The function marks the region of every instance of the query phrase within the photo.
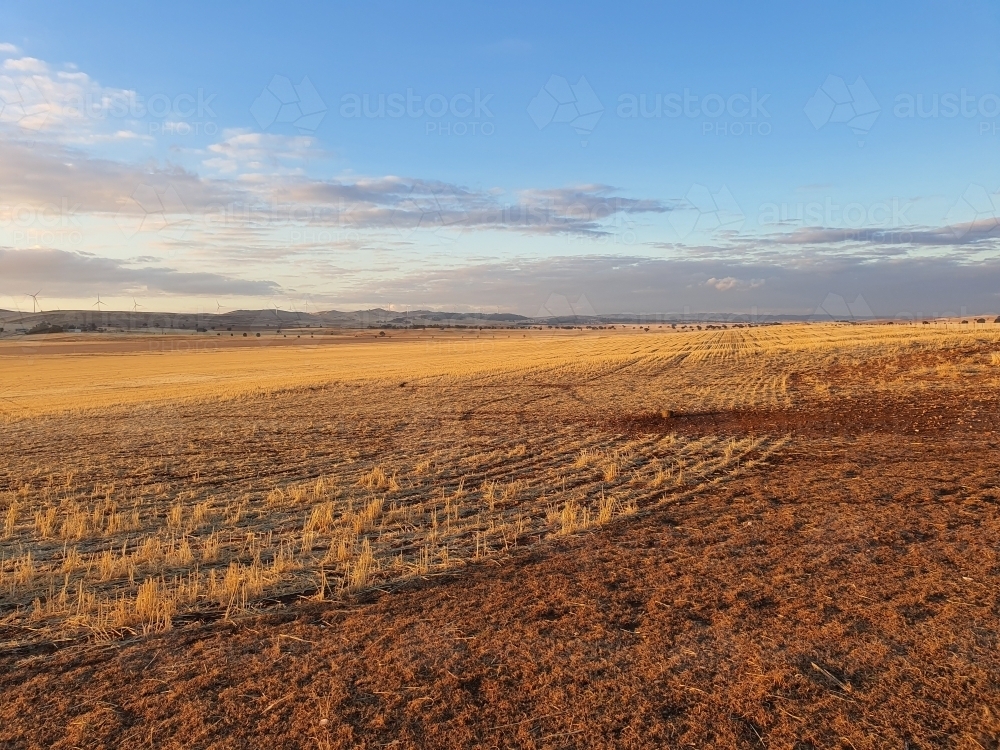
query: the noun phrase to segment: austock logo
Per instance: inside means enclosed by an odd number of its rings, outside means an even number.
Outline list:
[[[260,127],[265,131],[276,123],[286,123],[296,128],[301,134],[311,134],[315,132],[326,115],[327,106],[307,76],[298,84],[293,84],[291,80],[285,76],[275,75],[250,107],[250,111]]]
[[[194,94],[184,93],[171,96],[159,93],[147,97],[134,91],[90,92],[70,97],[63,103],[62,114],[96,120],[118,119],[124,121],[148,121],[147,131],[149,135],[214,135],[219,131],[212,103],[218,94],[206,94],[205,89],[199,88]]]
[[[746,217],[730,191],[724,184],[714,193],[704,185],[694,184],[687,192],[678,206],[667,214],[668,221],[682,240],[695,232],[740,231],[745,221]]]
[[[128,241],[141,232],[153,233],[165,239],[181,240],[192,224],[192,216],[172,184],[159,189],[145,184],[140,184],[126,200],[114,217],[115,222]]]
[[[565,295],[553,292],[548,297],[546,301],[538,310],[535,315],[536,318],[567,318],[590,317],[597,316],[595,311],[585,294],[581,293],[575,299],[571,299]]]
[[[770,114],[766,107],[770,94],[761,94],[753,87],[748,94],[738,93],[725,96],[713,93],[701,96],[686,88],[680,93],[666,93],[644,94],[625,93],[618,97],[617,117],[627,119],[677,119],[702,120],[702,135],[733,136],[771,135],[772,129],[769,119]]]
[[[27,131],[39,131],[44,127],[51,109],[51,105],[34,76],[16,80],[8,76],[0,76],[0,123],[13,123]]]
[[[881,107],[862,77],[858,77],[853,84],[847,84],[842,77],[830,75],[805,105],[804,111],[816,130],[822,129],[829,123],[845,124],[857,136],[866,136],[881,112]],[[864,144],[864,140],[859,140],[859,146]]]
[[[16,246],[53,246],[59,243],[79,245],[83,242],[82,224],[79,217],[80,203],[72,202],[64,196],[59,203],[46,203],[42,204],[22,203],[11,205],[0,202],[0,230],[6,230],[9,234],[11,243]]]
[[[875,317],[869,305],[862,295],[858,294],[853,302],[849,302],[840,294],[829,293],[823,301],[814,312],[815,317],[826,320],[848,320],[852,321],[869,320]]]
[[[588,136],[594,131],[604,111],[604,107],[585,77],[581,76],[577,83],[572,84],[562,76],[552,75],[528,105],[527,111],[539,131],[554,123],[566,123],[580,136]],[[587,145],[587,140],[582,140],[581,145]]]
[[[908,232],[914,226],[907,215],[913,204],[898,198],[867,204],[856,202],[841,204],[828,197],[823,200],[795,203],[776,203],[772,202],[761,204],[758,213],[758,224],[762,227],[795,225],[821,228],[825,231],[841,230],[845,239],[866,239],[879,241],[908,242],[911,237]]]
[[[417,231],[424,231],[445,242],[455,242],[470,222],[471,216],[463,204],[462,197],[454,190],[435,190],[429,194],[421,193],[412,188],[410,194],[395,207],[391,215],[391,223],[403,239],[411,239]]]
[[[996,135],[1000,131],[997,120],[1000,116],[1000,97],[997,93],[971,94],[965,87],[956,92],[934,93],[899,93],[894,99],[893,116],[902,119],[952,119],[960,117],[967,120],[979,117],[978,128],[980,135]]]
[[[946,222],[954,238],[959,241],[972,232],[987,234],[995,233],[1000,227],[1000,191],[990,194],[984,186],[977,184],[970,184],[961,197],[952,207],[946,215]]]
[[[461,92],[450,95],[435,93],[425,95],[415,93],[412,88],[407,88],[405,94],[401,92],[370,94],[347,93],[341,97],[340,116],[347,119],[426,119],[425,134],[443,136],[492,136],[495,132],[490,104],[493,94],[484,94],[480,88],[476,88],[470,93]]]

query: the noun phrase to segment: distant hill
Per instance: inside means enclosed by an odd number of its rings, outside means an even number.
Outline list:
[[[255,310],[237,310],[219,313],[187,313],[75,310],[28,313],[0,310],[0,326],[6,329],[3,335],[10,335],[20,330],[61,328],[65,330],[182,331],[214,330],[257,331],[312,328],[317,329],[440,327],[481,327],[645,325],[725,323],[750,323],[748,316],[721,313],[681,314],[647,314],[625,313],[585,316],[529,317],[510,313],[477,313],[424,310],[396,311],[379,308],[355,311],[332,310],[311,313],[270,308]],[[815,315],[767,315],[755,317],[754,323],[793,322],[815,319]]]
[[[403,313],[379,308],[354,312],[328,311],[312,313],[274,309],[238,310],[215,314],[78,310],[25,313],[0,310],[0,324],[29,328],[39,325],[58,326],[63,328],[132,330],[141,329],[189,330],[205,329],[262,330],[282,328],[361,328],[388,326],[403,327],[441,325],[520,325],[530,322],[527,317],[511,314],[478,314],[422,310]]]

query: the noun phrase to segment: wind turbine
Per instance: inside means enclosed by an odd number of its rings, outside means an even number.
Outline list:
[[[222,307],[218,300],[216,300],[217,304],[217,314],[221,314]]]
[[[44,312],[38,302],[37,297],[40,292],[40,290],[35,293],[25,295],[32,298],[33,302],[33,313],[38,312]]]
[[[128,327],[131,331],[131,326],[134,321],[134,316],[136,316],[139,307],[141,307],[133,296],[133,306],[132,310],[133,316],[128,317]]]
[[[107,304],[102,302],[99,295],[97,297],[97,302],[93,306],[97,307],[99,312],[101,312],[101,305],[106,305]]]

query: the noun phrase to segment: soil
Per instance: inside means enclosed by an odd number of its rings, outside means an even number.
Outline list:
[[[796,410],[604,415],[592,421],[612,431],[794,435],[766,464],[675,504],[650,509],[597,530],[545,541],[506,557],[344,601],[280,602],[263,614],[236,622],[180,623],[166,633],[123,642],[49,647],[48,652],[0,654],[0,746],[7,748],[139,747],[172,748],[480,748],[669,748],[1000,748],[1000,511],[1000,407],[991,392],[928,391],[919,397],[847,398]]]

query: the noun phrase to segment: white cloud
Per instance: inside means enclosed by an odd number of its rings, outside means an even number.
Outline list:
[[[0,42],[0,54],[18,54],[20,50],[17,46],[11,43]]]
[[[30,57],[5,60],[2,67],[3,70],[10,72],[38,74],[43,74],[48,72],[48,67],[43,61]]]
[[[744,280],[729,276],[722,278],[711,277],[705,282],[705,286],[712,287],[719,291],[728,291],[735,290],[754,289],[764,285],[765,279],[754,279]]]
[[[212,156],[202,161],[204,165],[222,174],[231,175],[244,172],[292,175],[302,174],[302,165],[308,159],[321,158],[324,154],[317,146],[316,140],[309,136],[289,136],[255,132],[239,129],[224,131],[222,141],[209,145],[208,150]]]
[[[3,187],[0,206],[23,205],[29,207],[67,205],[80,214],[114,214],[139,185],[173,186],[189,208],[200,211],[209,206],[234,200],[240,194],[235,186],[229,183],[209,180],[177,167],[135,166],[108,159],[94,158],[79,150],[54,144],[41,148],[20,142],[0,140],[3,157],[0,161],[0,183]]]
[[[34,138],[43,136],[52,141],[65,144],[82,144],[91,142],[95,134],[111,129],[121,129],[128,117],[109,117],[109,112],[128,114],[127,103],[135,99],[135,92],[103,87],[84,73],[72,68],[54,71],[46,62],[31,57],[5,59],[0,67],[0,136],[5,132],[16,136],[28,133]]]

